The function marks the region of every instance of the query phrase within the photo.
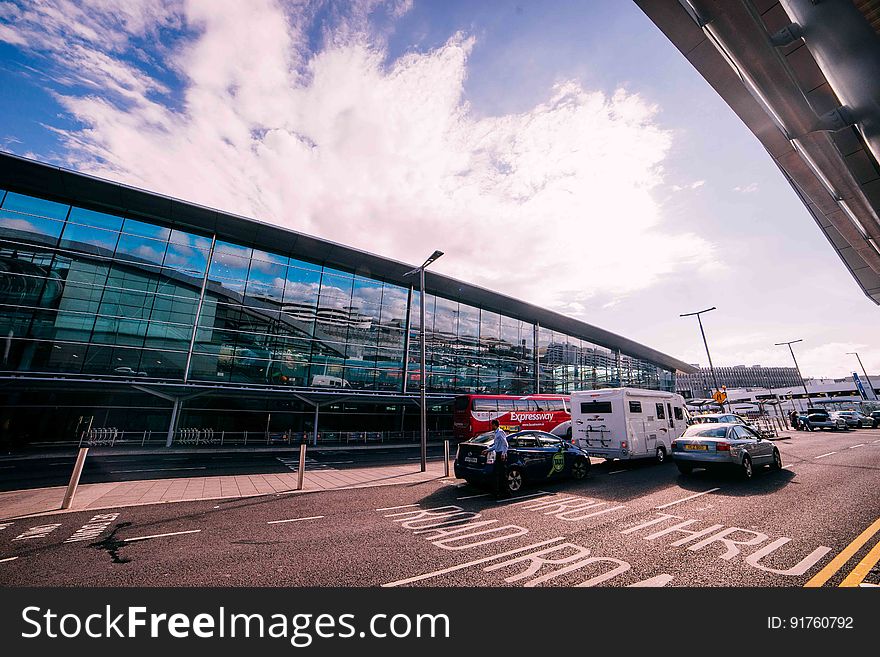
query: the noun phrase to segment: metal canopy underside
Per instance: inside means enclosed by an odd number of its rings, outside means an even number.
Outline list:
[[[411,280],[403,277],[413,266],[291,230],[223,212],[5,153],[0,153],[0,188],[43,197],[91,209],[145,219],[161,225],[201,234],[263,250],[279,253],[375,278],[406,288],[410,288]],[[692,373],[697,369],[678,359],[611,332],[549,310],[448,277],[428,271],[426,277],[426,292],[492,311],[580,338],[626,355],[646,360],[671,370]]]
[[[652,20],[760,140],[868,298],[880,304],[880,120],[880,38],[877,33],[876,0],[858,2],[858,9],[851,0],[783,0],[635,0],[640,9]]]

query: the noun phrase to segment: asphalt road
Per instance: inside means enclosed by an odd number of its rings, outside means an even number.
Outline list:
[[[423,484],[203,502],[144,506],[22,519],[0,527],[0,585],[218,586],[628,586],[640,584],[675,586],[802,586],[822,575],[824,586],[839,586],[880,541],[880,498],[877,494],[880,471],[880,431],[863,430],[844,433],[804,433],[778,443],[785,467],[780,472],[762,471],[750,482],[731,475],[699,472],[682,477],[673,464],[595,464],[588,479],[527,487],[513,500],[495,501],[483,491],[455,480],[440,480]],[[863,582],[880,584],[880,570],[867,568]]]
[[[215,452],[100,455],[88,455],[80,481],[81,484],[152,479],[291,472],[298,468],[299,448],[283,448],[273,451],[247,452]],[[75,453],[63,456],[40,458],[0,458],[0,491],[67,485],[75,462]],[[419,447],[375,449],[353,451],[343,450],[307,451],[306,471],[330,468],[342,469],[371,464],[399,464],[420,461]],[[442,459],[442,446],[428,444],[428,459],[433,460]]]

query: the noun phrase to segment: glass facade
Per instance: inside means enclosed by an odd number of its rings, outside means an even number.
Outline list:
[[[0,190],[0,335],[3,341],[0,375],[27,373],[104,381],[206,384],[232,389],[330,389],[400,393],[420,390],[419,291],[278,253],[259,250],[206,234],[194,234],[131,217],[104,213]],[[427,392],[449,395],[466,392],[525,394],[623,385],[674,390],[674,372],[659,366],[531,323],[447,298],[425,294]],[[411,302],[409,368],[403,366],[409,298]]]

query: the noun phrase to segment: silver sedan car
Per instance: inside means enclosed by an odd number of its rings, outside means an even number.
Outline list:
[[[672,456],[681,474],[690,474],[694,468],[737,468],[746,479],[752,479],[756,467],[768,465],[775,470],[782,470],[781,455],[773,442],[763,438],[750,428],[738,423],[715,423],[690,426],[682,435],[672,443]]]

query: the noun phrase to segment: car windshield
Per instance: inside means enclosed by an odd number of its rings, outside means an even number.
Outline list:
[[[727,427],[692,427],[687,429],[683,435],[683,437],[705,437],[722,438],[726,436],[727,431]]]

